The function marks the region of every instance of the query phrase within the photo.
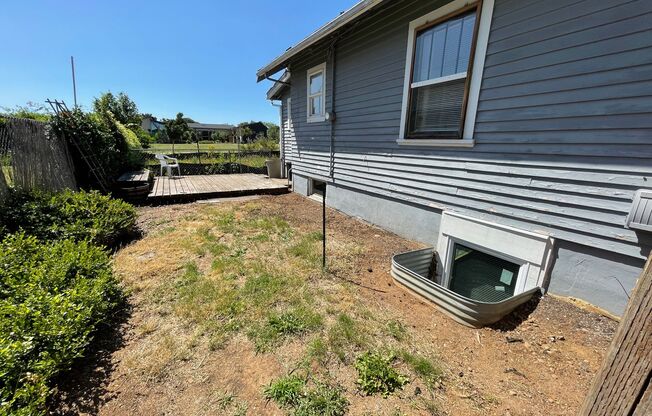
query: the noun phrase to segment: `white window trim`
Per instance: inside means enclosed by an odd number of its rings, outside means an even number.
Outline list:
[[[519,269],[514,287],[514,292],[513,296],[524,292],[525,285],[530,268],[530,264],[518,258],[510,256],[470,242],[454,237],[449,237],[447,240],[447,251],[446,264],[444,265],[442,277],[442,286],[448,289],[450,289],[455,250],[454,251],[455,244],[463,245],[473,249],[510,262],[518,265]]]
[[[411,86],[412,89],[447,82],[465,78],[467,77],[467,71],[459,73],[431,79],[412,83]]]
[[[306,82],[307,81],[306,97],[307,111],[307,123],[318,122],[322,122],[326,120],[326,79],[327,81],[326,72],[326,62],[309,69],[307,72]],[[312,95],[310,93],[310,78],[314,75],[321,72],[322,74],[322,78],[323,80],[321,93]],[[322,113],[315,115],[310,116],[310,99],[316,97],[321,95],[322,99]]]
[[[456,242],[520,265],[514,296],[536,287],[543,287],[551,263],[554,241],[552,237],[463,215],[455,212],[445,211],[442,216],[437,246],[438,262],[438,273],[441,277],[441,285],[448,288],[451,277],[454,247]]]
[[[462,135],[462,139],[407,139],[406,135],[409,91],[412,86],[411,80],[413,55],[416,38],[416,29],[428,23],[461,9],[476,2],[475,0],[455,0],[421,17],[410,22],[409,27],[406,55],[406,62],[399,137],[397,144],[402,145],[460,147],[472,147],[474,143],[473,137],[480,90],[494,5],[494,0],[483,0],[475,48],[466,112]],[[456,74],[452,76],[460,76],[463,74]],[[436,81],[440,79],[436,79],[428,81]]]

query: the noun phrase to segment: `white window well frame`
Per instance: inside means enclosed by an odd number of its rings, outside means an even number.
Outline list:
[[[447,239],[447,248],[446,263],[443,268],[442,283],[443,287],[450,288],[454,258],[455,246],[457,244],[463,245],[478,251],[492,256],[515,264],[519,266],[519,271],[516,277],[516,283],[514,287],[514,295],[523,293],[530,267],[528,262],[518,258],[510,256],[483,246],[478,245],[458,238],[451,237]]]
[[[543,286],[551,264],[554,241],[552,237],[463,215],[455,212],[445,211],[442,216],[437,246],[438,264],[437,273],[442,286],[448,288],[450,283],[452,270],[455,242],[499,258],[520,265],[514,292],[514,296],[534,288]]]
[[[326,89],[327,83],[326,64],[325,62],[307,70],[306,83],[306,109],[307,121],[308,123],[317,122],[322,122],[326,120]],[[320,93],[310,95],[310,81],[311,77],[319,73],[322,73],[322,89]],[[319,114],[311,115],[310,99],[316,97],[321,97],[322,106],[321,107],[322,112]]]
[[[412,83],[412,71],[417,29],[429,23],[476,3],[477,0],[455,0],[409,23],[408,36],[406,54],[406,61],[399,136],[397,141],[398,145],[421,146],[474,147],[474,130],[479,97],[494,5],[495,0],[482,0],[478,29],[476,40],[474,56],[470,57],[472,68],[461,139],[411,139],[406,136],[410,90],[413,88],[460,79],[467,76],[466,72],[420,82]]]

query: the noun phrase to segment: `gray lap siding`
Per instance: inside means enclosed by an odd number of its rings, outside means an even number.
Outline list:
[[[393,1],[342,37],[335,46],[335,71],[324,47],[318,47],[291,62],[292,133],[285,131],[283,136],[295,146],[289,157],[295,173],[328,180],[338,186],[437,210],[448,209],[532,231],[548,233],[560,239],[641,259],[647,255],[652,238],[623,228],[634,190],[652,187],[652,1],[580,1],[496,0],[477,114],[473,148],[465,149],[397,146],[399,131],[409,22],[447,3],[442,1]],[[306,70],[328,60],[326,108],[330,110],[334,91],[336,122],[306,123]],[[334,174],[329,178],[331,160]]]

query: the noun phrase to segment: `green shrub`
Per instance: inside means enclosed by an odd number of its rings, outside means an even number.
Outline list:
[[[52,194],[36,192],[11,191],[0,205],[0,230],[3,226],[7,232],[16,232],[21,230],[42,240],[71,239],[78,241],[87,239],[94,243],[109,247],[113,247],[136,232],[136,211],[131,205],[120,200],[114,199],[96,192],[80,192],[66,191]]]
[[[409,382],[408,378],[398,373],[391,365],[395,357],[392,354],[385,356],[379,353],[367,352],[357,358],[355,366],[358,372],[358,378],[357,383],[363,392],[368,395],[379,393],[386,397],[398,388],[402,388],[405,384]]]
[[[0,342],[0,415],[34,415],[44,413],[46,400],[50,390],[48,383],[59,371],[69,368],[73,360],[81,356],[99,325],[104,322],[120,300],[120,291],[112,273],[108,256],[103,250],[87,242],[75,242],[67,240],[44,244],[34,237],[17,234],[8,236],[0,244]]]

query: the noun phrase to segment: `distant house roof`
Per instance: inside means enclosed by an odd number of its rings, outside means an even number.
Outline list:
[[[235,128],[235,126],[227,124],[219,124],[197,123],[188,123],[188,126],[192,129],[218,130],[230,130]]]
[[[349,9],[314,32],[296,45],[290,48],[271,62],[266,66],[258,70],[257,75],[258,83],[267,77],[276,73],[285,67],[290,58],[303,51],[317,42],[325,38],[344,26],[355,21],[362,16],[366,14],[386,0],[362,0]]]

